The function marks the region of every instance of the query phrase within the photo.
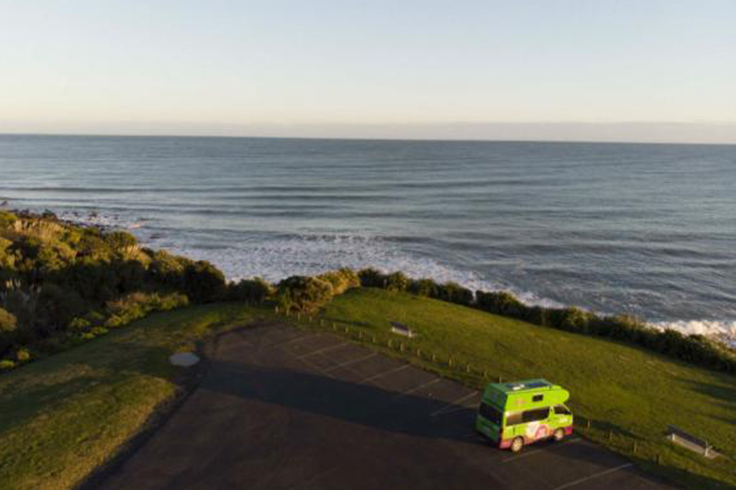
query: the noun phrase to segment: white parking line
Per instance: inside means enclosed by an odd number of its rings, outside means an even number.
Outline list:
[[[386,375],[395,373],[408,368],[411,367],[407,364],[397,368],[369,377],[359,381],[359,383],[363,383],[371,381]]]
[[[450,413],[467,407],[456,407],[457,404],[462,402],[478,394],[479,392],[475,391],[458,399],[445,405],[445,406],[430,414],[430,416],[434,417],[441,414]]]
[[[578,438],[574,438],[572,439],[568,439],[561,442],[557,442],[555,445],[548,448],[542,448],[528,451],[524,451],[524,453],[504,459],[500,462],[505,463],[509,462],[542,452],[544,452],[555,447],[558,447],[562,445],[579,442],[582,439]]]
[[[308,366],[318,371],[324,375],[325,376],[332,379],[336,379],[335,377],[326,372],[322,369],[321,368],[305,359],[301,358],[297,358],[295,359],[299,360]]]
[[[327,372],[361,362],[362,361],[369,359],[378,355],[379,354],[375,352],[359,358],[351,360],[335,366],[333,366],[324,370]]]
[[[301,360],[307,357],[320,353],[335,349],[349,344],[351,342],[345,342],[338,344],[313,351],[309,353],[303,354],[303,355],[296,358],[294,359]]]
[[[622,469],[633,466],[633,463],[627,463],[614,468],[608,469],[581,479],[571,482],[555,488],[552,490],[561,490],[572,487],[590,480],[596,478],[609,474],[613,473]]]
[[[438,378],[434,378],[436,379],[431,380],[404,391],[394,396],[397,398],[407,395],[425,387],[429,386],[440,381],[442,379]]]
[[[310,337],[314,337],[314,335],[312,334],[306,334],[299,336],[286,341],[281,342],[271,343],[263,347],[266,348],[280,348],[285,345]]]

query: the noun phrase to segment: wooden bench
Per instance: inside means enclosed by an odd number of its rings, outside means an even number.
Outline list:
[[[667,436],[670,441],[681,446],[701,454],[709,459],[713,459],[718,456],[718,454],[707,440],[699,438],[673,425],[668,425]]]

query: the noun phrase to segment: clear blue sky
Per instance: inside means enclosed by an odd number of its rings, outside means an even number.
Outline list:
[[[719,124],[720,132],[736,126],[736,0],[563,0],[485,1],[377,0],[150,1],[128,0],[0,0],[0,131],[184,133],[233,134],[294,132],[341,135],[341,128],[384,128],[400,135],[431,126],[440,136],[451,123],[455,135],[483,123],[578,123],[663,122],[701,125]]]

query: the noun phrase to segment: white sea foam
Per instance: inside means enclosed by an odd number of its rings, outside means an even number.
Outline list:
[[[412,254],[402,251],[388,240],[366,234],[329,234],[296,236],[291,238],[273,239],[218,248],[206,248],[197,243],[187,243],[183,238],[151,232],[145,221],[114,215],[66,212],[59,216],[64,219],[82,224],[124,229],[134,232],[143,244],[155,248],[165,248],[172,252],[198,260],[207,260],[222,269],[228,279],[233,281],[259,276],[273,283],[292,275],[313,275],[343,267],[357,269],[372,267],[385,272],[402,271],[412,278],[431,278],[438,282],[454,281],[472,290],[483,290],[487,291],[508,290],[527,304],[549,307],[562,307],[566,305],[527,291],[522,291],[510,284],[486,280],[473,271],[462,270],[443,263],[435,259]],[[673,329],[686,334],[699,334],[718,339],[736,348],[736,320],[723,321],[711,320],[651,322],[652,326],[659,329]]]
[[[736,320],[726,320],[722,321],[716,320],[691,320],[687,321],[652,322],[651,325],[661,330],[668,329],[676,330],[685,334],[697,334],[720,340],[732,347],[736,349]]]

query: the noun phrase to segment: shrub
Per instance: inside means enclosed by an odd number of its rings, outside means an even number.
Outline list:
[[[386,281],[386,275],[376,269],[372,268],[367,268],[359,271],[358,274],[362,287],[368,287],[381,288],[385,287]]]
[[[438,286],[433,280],[429,279],[420,279],[418,280],[410,280],[407,290],[413,294],[424,297],[438,297]]]
[[[254,303],[260,303],[266,300],[273,292],[273,287],[268,282],[257,276],[256,278],[248,280],[244,279],[234,284],[228,285],[228,299],[235,301],[244,301]]]
[[[153,253],[151,262],[148,269],[150,279],[164,285],[180,290],[184,290],[184,268],[192,262],[185,259],[174,256],[163,250]]]
[[[31,355],[28,349],[24,348],[21,348],[16,351],[15,357],[18,363],[20,363],[27,362],[31,360]]]
[[[404,273],[400,272],[395,272],[388,275],[385,280],[385,288],[390,291],[406,291],[409,285],[409,279]]]
[[[173,293],[160,297],[157,309],[161,311],[169,311],[174,309],[183,307],[188,305],[189,303],[188,297],[186,295],[179,293]]]
[[[88,305],[80,295],[73,290],[63,288],[53,283],[49,283],[42,286],[39,298],[39,302],[45,310],[47,315],[47,323],[55,325],[58,329],[67,326],[73,319],[81,314],[88,309]]]
[[[189,298],[196,303],[205,303],[214,301],[220,299],[225,291],[226,283],[223,273],[207,261],[199,261],[187,266],[184,270],[184,288],[186,293]]]
[[[468,306],[473,303],[473,292],[455,282],[450,281],[437,287],[437,298],[444,301]]]
[[[17,326],[17,320],[15,316],[9,312],[2,308],[0,308],[0,334],[12,332],[16,330]]]
[[[0,371],[4,370],[8,370],[12,369],[16,367],[16,362],[13,361],[8,359],[2,359],[4,360],[0,360]]]
[[[573,332],[584,333],[588,333],[591,316],[590,314],[576,307],[571,307],[560,310],[558,328]]]
[[[76,332],[83,332],[91,329],[91,322],[84,318],[74,318],[69,324],[69,330]]]
[[[350,288],[359,287],[361,283],[359,276],[353,271],[347,268],[343,268],[336,271],[330,271],[317,276],[318,279],[325,281],[331,284],[333,288],[333,295],[340,295]]]
[[[0,211],[0,229],[6,229],[12,227],[18,219],[14,213],[7,211]]]
[[[316,278],[303,276],[292,276],[279,283],[277,293],[277,302],[280,307],[286,311],[293,312],[312,312],[317,310],[323,306],[333,298],[333,289],[330,283]]]
[[[129,233],[121,231],[113,231],[113,232],[106,234],[104,238],[110,249],[119,257],[126,257],[132,249],[137,248],[137,241],[135,237]]]

